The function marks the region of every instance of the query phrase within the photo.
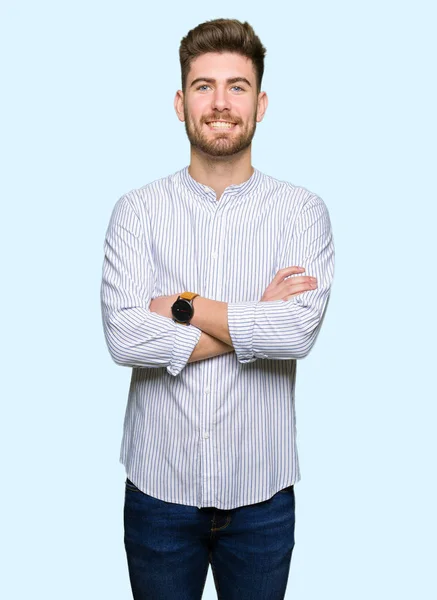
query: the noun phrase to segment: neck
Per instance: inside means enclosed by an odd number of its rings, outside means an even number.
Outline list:
[[[251,162],[251,149],[250,147],[237,155],[226,157],[211,157],[204,154],[192,147],[190,164],[188,170],[190,175],[198,182],[211,188],[216,192],[217,200],[219,200],[225,188],[231,185],[238,185],[248,180],[254,172]]]

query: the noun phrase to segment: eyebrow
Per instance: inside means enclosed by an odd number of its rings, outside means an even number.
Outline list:
[[[246,78],[242,77],[235,77],[233,78],[228,78],[226,81],[227,84],[237,83],[238,82],[242,82],[246,83],[249,87],[252,87],[251,83]],[[193,80],[190,85],[190,88],[194,86],[195,84],[200,82],[215,83],[216,81],[215,79],[206,77],[200,77]]]

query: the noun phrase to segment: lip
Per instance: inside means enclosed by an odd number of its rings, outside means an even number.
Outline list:
[[[237,123],[229,121],[223,120],[214,120],[206,122],[206,124],[211,131],[231,131],[236,127]],[[229,123],[233,126],[229,128],[214,128],[209,124],[214,122],[227,123]]]

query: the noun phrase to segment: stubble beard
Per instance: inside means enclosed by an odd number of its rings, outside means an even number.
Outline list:
[[[228,157],[238,153],[244,150],[250,146],[256,130],[256,112],[252,121],[247,123],[247,126],[242,130],[238,136],[231,133],[214,133],[214,138],[208,137],[202,129],[205,123],[203,119],[199,126],[193,122],[190,117],[187,109],[185,106],[185,115],[187,115],[184,123],[187,136],[192,147],[211,157]],[[215,116],[218,120],[222,119],[226,120],[226,116]],[[237,125],[241,130],[241,122],[239,121]]]

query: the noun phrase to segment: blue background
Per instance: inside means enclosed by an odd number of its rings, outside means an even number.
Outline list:
[[[330,303],[321,334],[309,357],[298,364],[297,421],[302,480],[296,487],[296,543],[286,597],[294,600],[435,599],[437,592],[432,567],[436,562],[436,394],[435,390],[436,300],[435,268],[436,170],[435,10],[432,1],[386,1],[237,2],[231,11],[205,2],[42,2],[2,2],[0,10],[1,79],[2,322],[1,433],[2,475],[2,572],[0,595],[9,600],[28,598],[128,600],[131,596],[123,544],[122,518],[124,471],[118,460],[130,371],[112,363],[103,338],[99,296],[104,236],[114,204],[123,193],[180,169],[189,162],[189,147],[184,128],[173,111],[173,97],[180,84],[178,49],[181,38],[200,21],[221,17],[249,20],[267,49],[263,87],[271,99],[264,121],[258,126],[253,145],[253,164],[265,173],[308,188],[323,197],[331,216],[336,248],[336,272]],[[204,599],[217,598],[209,570]]]

